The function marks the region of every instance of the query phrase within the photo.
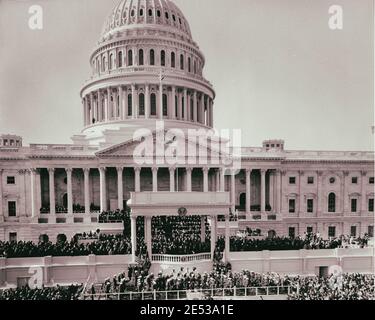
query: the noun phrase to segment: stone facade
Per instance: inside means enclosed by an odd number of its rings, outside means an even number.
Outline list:
[[[222,191],[230,193],[231,212],[240,216],[234,229],[260,229],[265,234],[274,231],[277,235],[302,234],[308,230],[321,233],[324,237],[351,234],[358,236],[368,233],[373,235],[374,217],[373,207],[374,195],[374,154],[370,152],[352,152],[292,151],[284,149],[284,140],[265,140],[261,148],[241,148],[241,170],[230,175],[224,175],[225,164],[193,165],[189,164],[173,166],[155,164],[139,166],[131,155],[139,142],[133,141],[133,133],[140,128],[150,129],[155,136],[155,123],[162,120],[165,130],[177,128],[185,132],[189,129],[211,129],[214,125],[213,119],[215,93],[210,83],[203,76],[204,56],[192,38],[189,26],[181,11],[170,1],[137,1],[121,0],[107,20],[99,42],[89,59],[93,73],[81,90],[83,110],[83,131],[73,137],[72,145],[38,145],[22,146],[22,137],[5,135],[0,137],[0,240],[37,240],[40,234],[48,234],[52,240],[60,233],[70,234],[106,228],[97,222],[99,211],[124,209],[134,192],[182,192],[200,192],[205,193]],[[197,149],[209,147],[197,143]],[[168,207],[168,196],[164,203]]]

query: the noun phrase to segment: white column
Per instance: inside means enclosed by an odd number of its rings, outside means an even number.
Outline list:
[[[360,209],[361,214],[365,214],[367,211],[367,205],[366,201],[367,199],[366,192],[367,176],[367,172],[365,171],[361,171],[361,211]]]
[[[188,103],[187,90],[185,87],[183,91],[184,103],[184,120],[187,121],[189,117],[188,112],[188,107],[187,109]]]
[[[186,168],[186,191],[188,192],[192,192],[192,168]]]
[[[161,121],[163,118],[163,86],[161,82],[160,81],[159,90],[159,95],[158,112],[158,116]]]
[[[134,84],[131,85],[132,97],[132,117],[133,119],[137,119],[138,117],[138,110],[136,110],[136,106],[135,102],[138,97],[136,97],[136,93],[135,86]]]
[[[281,174],[280,170],[276,170],[276,210],[277,214],[280,214],[281,212],[281,202],[282,196],[281,179]]]
[[[225,192],[225,170],[224,168],[220,168],[219,170],[220,178],[220,192]]]
[[[179,99],[178,97],[178,118],[179,120],[183,120],[182,113],[182,102],[183,94],[179,92],[178,95]]]
[[[158,192],[158,169],[157,167],[153,167],[152,170],[152,178],[153,192]]]
[[[229,260],[230,248],[230,231],[229,216],[227,213],[225,216],[225,260],[227,263],[230,259]]]
[[[271,171],[269,177],[269,200],[271,208],[271,212],[274,213],[275,211],[274,187],[275,179],[274,180],[274,175],[273,171]]]
[[[102,167],[100,169],[99,167],[100,179],[100,211],[103,212],[107,211],[106,189],[106,168]]]
[[[172,91],[171,96],[172,94],[172,100],[171,98],[172,103],[170,104],[171,106],[171,119],[176,119],[177,115],[176,114],[175,102],[176,92],[176,87],[174,86],[172,86]]]
[[[119,119],[124,119],[123,110],[123,93],[122,86],[120,86],[118,87],[119,101]]]
[[[145,241],[147,249],[148,255],[151,259],[152,253],[152,234],[151,230],[152,224],[152,217],[145,217],[145,226],[144,230],[145,234]]]
[[[36,218],[38,214],[37,203],[36,197],[37,199],[36,190],[36,171],[37,169],[32,168],[31,170],[30,168],[30,173],[31,191],[31,212],[32,218]]]
[[[220,191],[220,169],[216,169],[215,176],[215,181],[216,179],[215,184],[216,184],[215,187],[215,191],[218,192]]]
[[[317,215],[318,217],[322,215],[323,196],[322,183],[322,174],[324,174],[320,171],[318,171],[317,174],[317,203]],[[319,231],[322,232],[322,231],[323,230]]]
[[[304,196],[302,190],[302,178],[304,174],[303,170],[298,172],[299,176],[298,181],[299,199],[299,214],[305,213],[304,212]]]
[[[201,238],[201,242],[204,243],[206,238],[206,216],[201,216],[201,232],[200,236]]]
[[[150,88],[149,84],[146,84],[145,87],[145,119],[148,119],[150,116]]]
[[[169,168],[170,178],[170,192],[175,192],[175,168]]]
[[[140,192],[141,190],[140,182],[140,178],[141,168],[137,167],[135,169],[134,167],[135,177],[135,192]]]
[[[250,169],[246,169],[246,213],[249,214],[251,213],[251,174],[252,170]]]
[[[111,99],[111,88],[109,88],[111,87],[107,88],[107,121],[112,119],[112,115],[113,111]]]
[[[265,213],[266,211],[266,191],[266,172],[267,170],[262,169],[261,172],[261,213]]]
[[[123,167],[117,167],[117,178],[118,196],[118,208],[119,210],[123,210],[124,209],[123,206]]]
[[[232,212],[233,214],[235,213],[236,197],[235,184],[235,180],[236,174],[235,176],[235,172],[233,169],[231,176],[231,206]]]
[[[132,215],[131,218],[131,243],[132,251],[131,249],[132,257],[132,263],[135,263],[136,261],[137,240],[137,236],[136,221],[136,217]]]
[[[209,168],[206,167],[202,169],[203,173],[203,192],[207,192],[209,191],[208,180],[208,176]]]
[[[83,169],[84,175],[84,200],[85,210],[85,214],[90,214],[90,201],[89,182],[89,178],[90,168],[85,168]]]
[[[83,101],[84,117],[84,126],[87,126],[88,124],[88,117],[87,106],[87,102],[86,97],[83,97],[82,103]]]
[[[344,171],[343,174],[343,185],[344,183],[343,190],[343,212],[346,213],[349,211],[349,197],[347,193],[347,189],[346,184],[347,186],[347,180],[346,182],[348,175],[349,177],[349,171]]]
[[[209,99],[209,117],[210,121],[209,126],[212,127],[213,127],[213,100],[211,99]]]
[[[102,107],[101,94],[99,89],[97,92],[97,112],[98,122],[101,122],[103,120],[102,117]]]
[[[211,254],[213,259],[214,255],[214,254],[216,246],[217,237],[216,222],[217,219],[215,215],[214,215],[212,216],[211,217]]]
[[[93,119],[95,114],[94,108],[95,110],[94,105],[94,99],[92,91],[89,95],[90,99],[91,114],[90,115],[90,123],[93,123]]]
[[[2,192],[3,186],[3,169],[0,169],[0,223],[4,222],[4,218],[3,203],[3,190]]]
[[[55,207],[55,189],[54,176],[55,170],[54,168],[50,168],[48,169],[49,175],[49,191],[50,209],[50,213],[51,215],[55,215],[56,212]]]
[[[65,169],[67,176],[67,195],[68,209],[68,214],[73,214],[73,201],[72,182],[72,175],[73,169],[71,168],[67,168]]]
[[[193,96],[193,106],[190,107],[193,108],[193,120],[196,124],[197,120],[197,91],[194,91]]]
[[[205,124],[204,111],[204,103],[205,97],[203,93],[201,98],[200,105],[200,111],[199,109],[200,115],[200,122],[203,124]]]

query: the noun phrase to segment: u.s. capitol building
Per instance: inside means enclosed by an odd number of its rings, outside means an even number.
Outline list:
[[[134,140],[134,132],[143,130],[152,132],[151,143],[157,144],[157,123],[163,122],[163,133],[176,128],[186,134],[189,129],[208,130],[214,127],[215,91],[203,74],[206,59],[193,39],[188,22],[176,5],[171,0],[121,0],[105,23],[99,42],[90,56],[92,75],[81,89],[83,124],[82,133],[73,136],[71,145],[22,145],[22,137],[11,135],[0,135],[0,241],[27,240],[37,241],[40,235],[47,234],[52,241],[60,234],[72,235],[98,229],[116,229],[116,225],[104,226],[99,223],[98,214],[103,211],[131,208],[133,215],[178,214],[181,208],[186,208],[184,214],[209,215],[216,224],[216,214],[228,217],[228,212],[240,218],[230,223],[230,233],[247,228],[260,229],[264,235],[298,235],[309,231],[318,232],[324,237],[334,237],[342,234],[356,236],[373,235],[374,221],[374,154],[370,152],[332,151],[294,151],[286,149],[282,140],[268,140],[258,147],[242,147],[240,158],[241,167],[234,171],[219,160],[223,155],[211,145],[185,139],[186,158],[192,149],[201,151],[205,148],[210,157],[205,164],[185,162],[173,164],[157,161],[158,154],[143,154],[150,162],[139,163],[134,157],[134,152],[144,139]],[[169,147],[177,142],[173,137],[164,143]],[[219,224],[217,232],[223,232],[223,224]]]

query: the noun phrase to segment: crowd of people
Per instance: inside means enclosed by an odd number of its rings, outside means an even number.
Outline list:
[[[210,233],[207,218],[202,221],[202,218],[198,216],[188,216],[186,217],[154,217],[152,220],[152,250],[153,254],[173,254],[178,255],[195,254],[207,252],[210,252]]]
[[[369,240],[368,235],[362,238],[358,238],[347,236],[342,236],[325,240],[318,234],[307,233],[303,236],[293,237],[269,237],[260,239],[248,236],[234,237],[230,237],[230,250],[233,252],[246,251],[244,252],[253,251],[261,251],[268,250],[272,251],[295,250],[308,249],[306,250],[323,249],[327,249],[346,248],[355,246],[363,248],[367,246]],[[224,250],[225,242],[224,238],[219,238],[218,243],[218,247],[222,250]]]
[[[58,241],[55,243],[49,242],[40,242],[36,244],[32,242],[4,242],[0,241],[0,257],[12,258],[25,257],[65,256],[86,256],[91,254],[100,255],[126,255],[131,253],[131,243],[129,238],[125,237],[121,234],[117,235],[105,235],[101,234],[97,240],[89,243],[80,243],[75,236],[71,241]]]
[[[331,275],[330,277],[324,278],[313,277],[305,278],[299,277],[297,281],[293,281],[291,285],[293,288],[288,298],[291,300],[375,300],[375,275],[353,274],[338,275],[340,276]]]
[[[130,225],[130,212],[123,210],[118,210],[114,211],[110,211],[102,212],[99,216],[99,223],[105,223],[120,222],[124,222],[125,225]]]
[[[28,286],[20,288],[4,290],[0,291],[0,301],[9,300],[78,300],[82,293],[83,285],[72,285],[65,287],[61,286],[36,288],[32,289]]]

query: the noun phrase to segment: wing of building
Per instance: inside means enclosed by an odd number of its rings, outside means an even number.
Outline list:
[[[213,128],[215,91],[203,74],[206,59],[193,39],[188,22],[177,6],[171,0],[122,0],[112,11],[105,23],[98,42],[89,59],[93,72],[81,89],[83,128],[80,134],[73,136],[71,145],[39,145],[22,146],[22,137],[7,135],[0,136],[0,240],[38,240],[40,235],[47,234],[52,241],[61,233],[69,236],[98,229],[112,232],[123,226],[99,224],[98,218],[99,212],[126,208],[129,204],[135,212],[140,194],[160,194],[165,207],[155,206],[155,214],[165,214],[171,207],[176,214],[181,205],[189,212],[213,214],[208,207],[214,207],[218,214],[228,215],[226,205],[220,206],[220,197],[214,198],[215,193],[228,195],[232,214],[241,218],[232,226],[233,230],[246,228],[259,229],[265,234],[296,235],[309,231],[318,232],[325,237],[343,234],[362,235],[366,233],[373,235],[374,217],[374,154],[370,152],[353,152],[293,151],[285,149],[284,141],[278,140],[265,141],[259,148],[242,148],[238,157],[242,166],[231,172],[223,160],[229,156],[217,148],[218,137],[211,134],[206,142],[189,138],[189,130],[194,130],[201,134]],[[193,152],[209,154],[205,163],[184,161],[168,162],[165,156],[158,153],[160,149],[165,151],[174,146],[174,151],[181,152],[183,161]],[[145,151],[145,140],[149,142],[150,152]],[[144,135],[135,139],[135,135],[141,131]],[[142,149],[139,157],[134,155]]]

